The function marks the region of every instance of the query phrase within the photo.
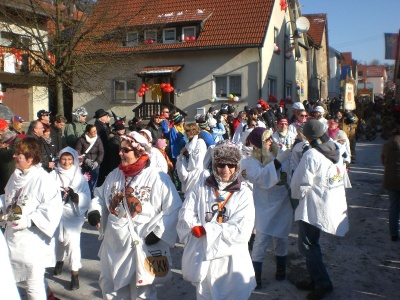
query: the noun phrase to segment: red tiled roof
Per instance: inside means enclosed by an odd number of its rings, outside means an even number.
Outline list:
[[[103,0],[98,2],[89,21],[88,27],[93,29],[91,33],[92,42],[84,42],[81,49],[95,53],[144,51],[186,49],[194,48],[200,49],[239,47],[259,47],[263,44],[272,11],[274,0],[253,0],[249,1],[237,0],[203,0],[199,1],[187,0],[156,0],[152,1],[144,0]],[[145,44],[133,47],[121,47],[122,38],[102,41],[93,42],[105,33],[121,28],[132,26],[141,26],[145,29],[157,28],[161,25],[166,29],[170,23],[172,28],[180,23],[186,25],[203,22],[202,29],[195,42],[179,42],[171,44],[156,43],[149,45]],[[101,22],[96,22],[97,18],[101,18]]]
[[[373,66],[365,65],[359,65],[358,67],[358,71],[362,71],[363,76],[362,76],[363,78],[380,77],[384,77],[385,75],[385,66],[381,65],[371,65]]]
[[[352,64],[352,52],[343,52],[341,53],[344,58],[341,62],[341,65],[344,66],[351,66]]]
[[[326,26],[327,20],[327,15],[325,14],[307,14],[302,16],[306,17],[309,21],[310,23],[310,27],[307,33],[307,34],[317,46],[321,46],[323,34]]]

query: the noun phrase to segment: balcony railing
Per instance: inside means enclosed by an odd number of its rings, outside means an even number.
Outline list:
[[[170,111],[177,111],[185,117],[187,114],[183,111],[177,107],[170,103],[158,103],[153,102],[149,103],[142,103],[136,107],[133,111],[135,115],[135,117],[141,118],[144,120],[150,120],[151,116],[155,114],[156,113],[161,113],[161,109],[164,107],[168,107]]]
[[[32,73],[30,72],[38,73],[42,73],[42,71],[33,59],[32,56],[36,53],[41,65],[44,66],[44,70],[49,70],[49,67],[43,58],[41,58],[42,54],[39,52],[30,51],[30,54],[27,50],[17,49],[12,47],[0,46],[0,71],[3,72],[4,70],[4,54],[9,53],[18,52],[22,59],[21,61],[17,60],[15,64],[15,73]]]

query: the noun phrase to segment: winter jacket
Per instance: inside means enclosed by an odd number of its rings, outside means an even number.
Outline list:
[[[400,134],[391,137],[384,145],[381,154],[382,161],[384,168],[383,187],[389,190],[400,190],[400,184],[399,186],[400,180]]]

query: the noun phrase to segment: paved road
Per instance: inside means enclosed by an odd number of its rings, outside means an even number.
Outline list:
[[[388,232],[388,200],[387,193],[381,187],[381,182],[383,170],[380,160],[380,153],[383,142],[379,137],[374,142],[359,142],[357,146],[357,163],[351,166],[350,177],[354,188],[347,190],[349,210],[350,230],[344,238],[340,238],[326,234],[321,236],[321,244],[325,262],[336,290],[328,299],[400,299],[398,288],[400,284],[400,242],[391,242]],[[47,270],[50,287],[60,299],[101,299],[101,293],[97,282],[99,274],[99,264],[97,253],[100,244],[97,238],[97,231],[85,223],[82,234],[82,247],[83,267],[80,273],[80,289],[73,291],[69,290],[70,274],[66,269],[61,276],[56,277],[52,275],[52,269]],[[304,260],[300,257],[297,248],[297,227],[295,222],[289,238],[288,276],[287,280],[280,282],[274,280],[275,267],[273,253],[269,251],[264,265],[263,282],[264,288],[252,294],[250,300],[267,299],[304,299],[307,293],[298,291],[293,284],[297,279],[304,277],[306,273]],[[173,300],[178,299],[195,300],[195,288],[183,280],[180,271],[180,259],[183,249],[178,243],[172,252],[175,265],[173,269],[174,273],[171,285],[158,288],[160,300]]]

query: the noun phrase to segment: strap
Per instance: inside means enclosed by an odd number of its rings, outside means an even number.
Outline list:
[[[223,209],[230,198],[232,196],[233,192],[229,192],[229,194],[222,202],[222,199],[224,198],[220,197],[219,193],[216,188],[214,188],[215,194],[217,198],[216,200],[218,205],[218,215],[217,219],[218,223],[222,223],[223,219]],[[221,199],[221,201],[217,200],[220,199]]]

